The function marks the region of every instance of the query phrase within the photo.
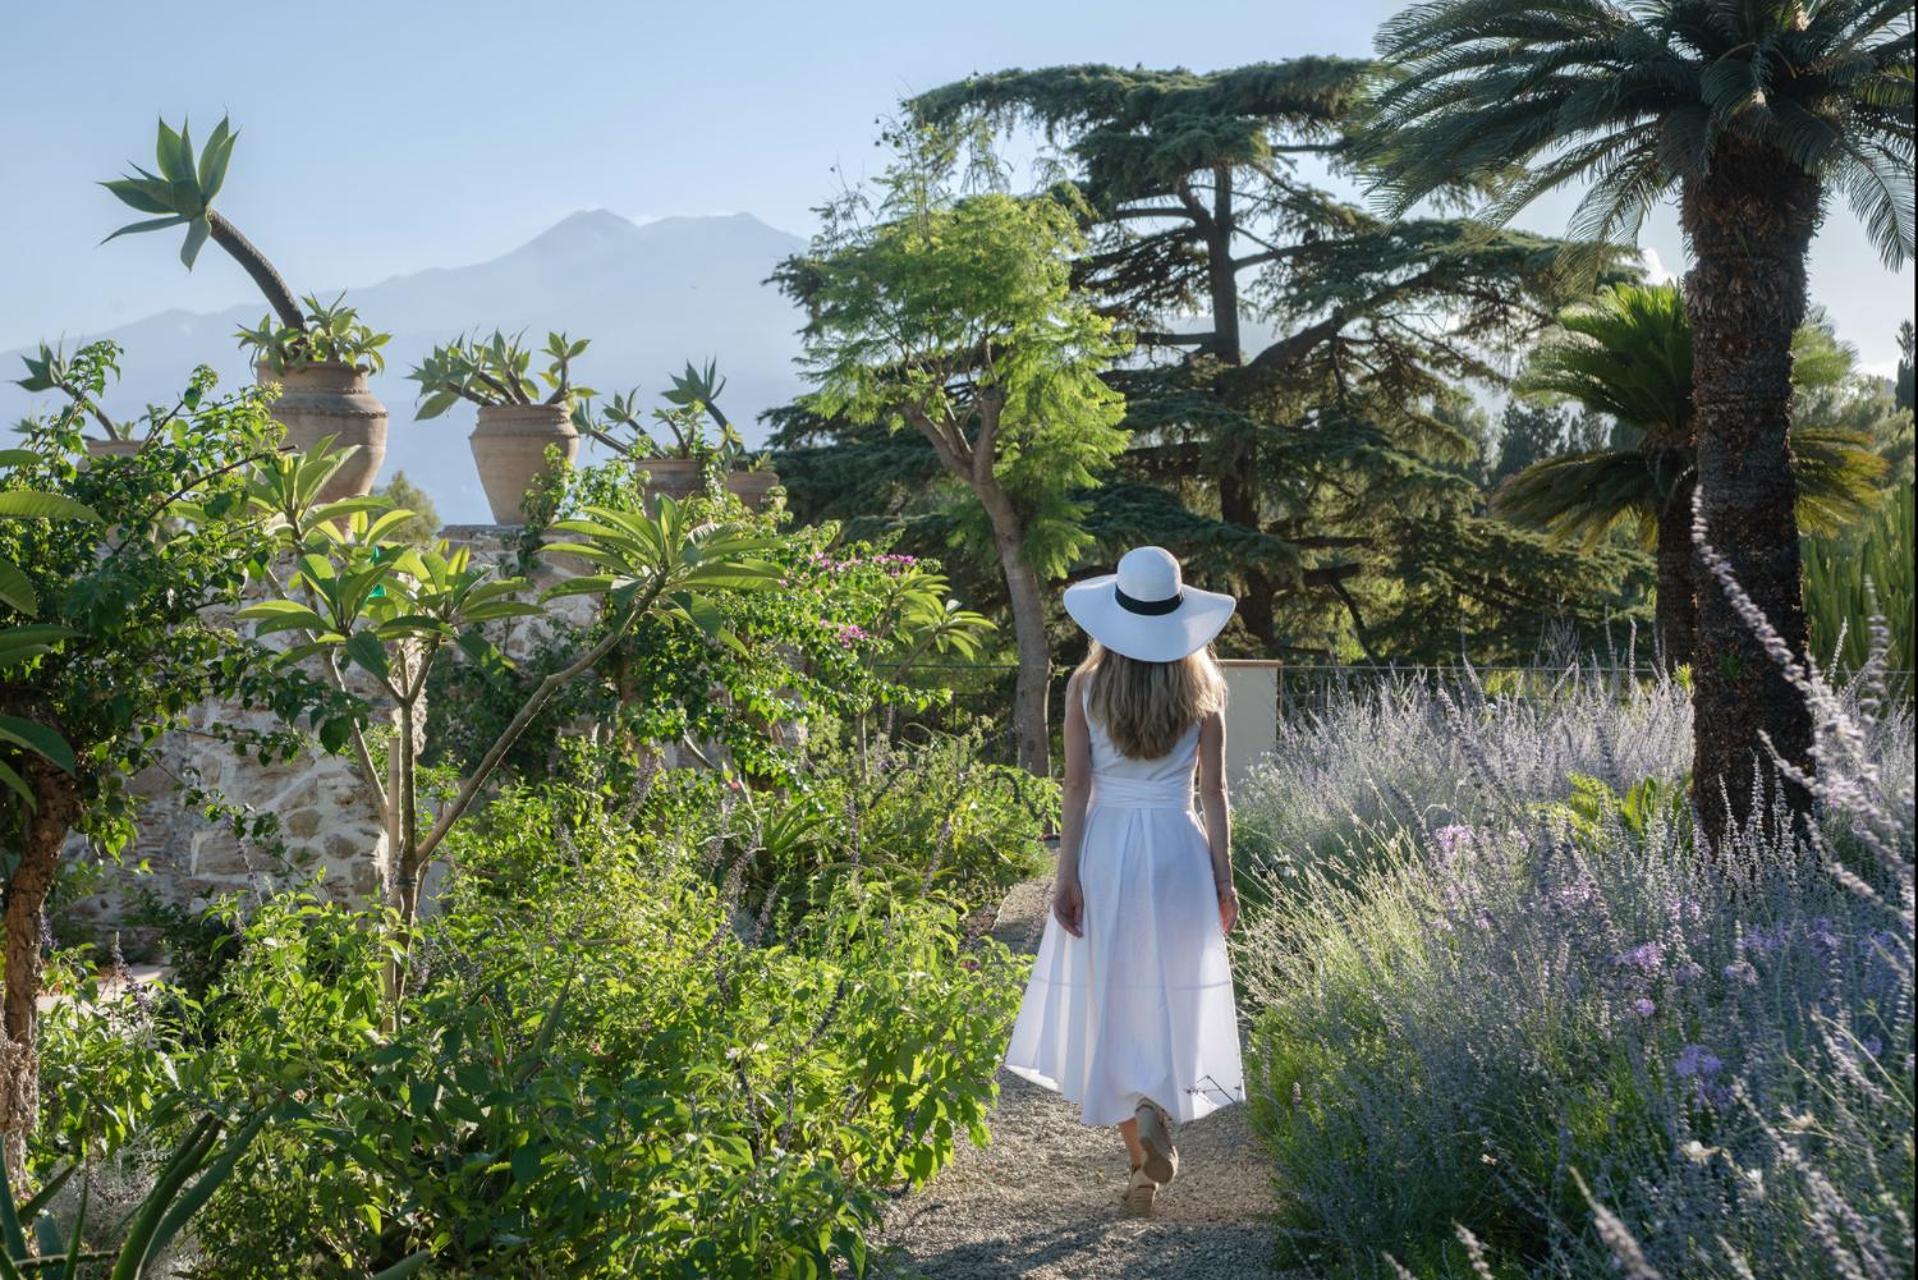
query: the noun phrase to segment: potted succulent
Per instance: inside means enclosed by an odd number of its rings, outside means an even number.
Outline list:
[[[663,395],[670,407],[652,409],[652,418],[660,430],[649,430],[640,418],[638,390],[612,396],[596,413],[588,394],[579,397],[573,420],[579,431],[630,459],[643,460],[648,472],[647,495],[664,494],[678,500],[704,488],[711,474],[750,507],[758,508],[779,480],[778,474],[758,464],[746,450],[743,440],[716,402],[726,383],[710,360],[702,370],[689,363]],[[708,435],[707,423],[717,430],[717,439]]]
[[[239,338],[256,353],[256,371],[262,385],[278,384],[283,392],[272,413],[286,428],[288,444],[304,452],[328,435],[360,449],[328,483],[325,500],[369,493],[385,451],[387,411],[367,387],[366,376],[380,367],[378,350],[388,335],[375,333],[338,299],[328,308],[307,297],[304,307],[262,252],[212,206],[224,182],[237,133],[224,117],[197,154],[187,125],[176,132],[161,119],[156,144],[157,174],[133,165],[134,174],[102,184],[125,204],[152,217],[121,227],[106,238],[183,226],[187,230],[179,255],[190,270],[207,240],[213,240],[247,272],[265,296],[273,312],[257,329],[241,329]]]
[[[368,387],[368,375],[384,370],[383,347],[391,337],[360,322],[356,309],[345,306],[343,293],[326,305],[310,294],[302,298],[303,326],[288,326],[269,313],[254,328],[240,327],[236,335],[243,349],[253,352],[257,379],[262,386],[277,384],[281,390],[271,412],[284,425],[286,443],[303,454],[331,436],[339,447],[358,446],[356,450],[328,480],[318,500],[326,502],[370,493],[387,450],[388,411]]]
[[[589,346],[586,339],[574,341],[562,333],[550,333],[544,353],[550,360],[536,380],[530,373],[533,354],[516,336],[509,338],[496,330],[489,340],[460,338],[435,348],[407,377],[420,384],[418,420],[436,418],[462,399],[478,406],[478,424],[469,439],[495,521],[503,526],[525,524],[524,498],[549,465],[547,451],[555,448],[568,466],[577,456],[580,438],[572,422],[573,398],[593,396],[591,389],[574,386],[569,365]],[[540,380],[549,391],[541,397]]]
[[[38,356],[21,356],[28,376],[15,380],[17,385],[30,392],[58,391],[102,428],[104,438],[88,437],[85,443],[91,457],[124,456],[138,452],[145,441],[135,436],[132,427],[109,417],[97,400],[96,389],[104,386],[109,375],[118,378],[121,348],[110,340],[100,340],[81,347],[69,358],[61,345],[50,348],[43,342],[38,345]]]

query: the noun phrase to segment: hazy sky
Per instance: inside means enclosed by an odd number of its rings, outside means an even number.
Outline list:
[[[979,70],[1085,61],[1207,68],[1313,53],[1364,55],[1394,0],[1211,0],[1199,10],[1143,0],[974,0],[966,5],[835,0],[806,3],[539,3],[338,0],[314,10],[197,0],[177,5],[96,2],[9,7],[0,48],[0,176],[0,348],[107,327],[175,306],[202,312],[258,297],[239,269],[211,245],[190,276],[177,262],[177,231],[97,244],[114,227],[138,217],[94,184],[133,160],[150,166],[155,113],[190,117],[200,137],[227,111],[243,131],[219,205],[302,292],[372,283],[395,273],[482,260],[511,249],[575,209],[606,207],[631,217],[745,211],[802,235],[814,229],[811,208],[836,187],[835,164],[855,178],[875,167],[874,122],[903,96]],[[1896,323],[1912,309],[1911,273],[1885,273],[1849,212],[1835,211],[1814,251],[1813,290],[1874,369],[1890,367]],[[1682,248],[1669,209],[1648,230],[1644,241],[1671,269],[1682,269]],[[1561,230],[1567,202],[1554,201],[1520,220],[1543,230]]]

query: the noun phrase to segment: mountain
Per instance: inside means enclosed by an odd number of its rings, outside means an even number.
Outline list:
[[[465,439],[474,422],[467,404],[427,423],[412,420],[415,387],[404,375],[434,344],[466,332],[523,331],[530,346],[541,347],[550,329],[593,340],[576,367],[576,379],[605,393],[637,387],[654,397],[686,363],[715,359],[727,382],[720,404],[757,444],[754,422],[760,411],[788,400],[802,388],[794,366],[800,315],[765,280],[779,260],[804,247],[804,241],[745,215],[667,218],[639,225],[607,210],[575,212],[530,241],[496,259],[465,267],[431,268],[349,291],[348,298],[367,322],[392,334],[385,371],[372,384],[392,414],[383,478],[401,470],[430,494],[448,523],[485,522],[489,512]],[[260,299],[210,315],[171,311],[66,342],[68,350],[93,337],[112,337],[124,347],[123,379],[109,390],[108,409],[128,417],[149,401],[173,404],[188,372],[199,363],[212,364],[228,387],[251,378],[232,336],[239,325],[256,323],[268,310]],[[10,385],[20,371],[16,351],[1,354],[0,421],[11,422],[45,400]]]

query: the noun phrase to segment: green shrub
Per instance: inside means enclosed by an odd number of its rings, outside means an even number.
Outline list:
[[[395,1015],[381,1005],[383,950],[368,917],[293,896],[271,900],[251,917],[213,1004],[217,1035],[182,1070],[212,1092],[273,1080],[302,1102],[294,1121],[264,1133],[198,1224],[208,1277],[261,1277],[374,1271],[427,1249],[439,1275],[793,1277],[864,1266],[865,1239],[886,1191],[923,1182],[947,1162],[964,1136],[983,1141],[998,1059],[1019,992],[1019,963],[995,942],[962,945],[957,912],[849,874],[787,938],[751,938],[750,922],[699,864],[698,841],[648,840],[588,789],[511,789],[458,841],[441,914],[425,923],[414,950],[414,993]]]

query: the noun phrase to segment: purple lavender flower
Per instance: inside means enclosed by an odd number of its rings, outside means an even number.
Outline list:
[[[1594,904],[1599,897],[1599,887],[1590,875],[1582,872],[1577,879],[1557,887],[1552,891],[1552,899],[1555,905],[1568,913],[1575,914]]]
[[[1655,1014],[1657,1007],[1654,1001],[1645,997],[1639,997],[1633,1001],[1631,1007],[1639,1016],[1648,1018]]]
[[[1755,967],[1742,958],[1724,967],[1722,971],[1724,979],[1738,985],[1753,986],[1758,983],[1758,975]]]
[[[1477,834],[1471,826],[1460,824],[1451,824],[1435,829],[1432,834],[1436,845],[1437,863],[1442,867],[1449,867],[1455,864],[1459,857],[1473,845]]]
[[[1632,967],[1646,974],[1655,974],[1661,969],[1664,956],[1664,950],[1661,944],[1655,940],[1647,942],[1617,958],[1616,963],[1622,967]]]
[[[1688,1044],[1680,1053],[1673,1066],[1674,1073],[1680,1078],[1706,1080],[1717,1074],[1724,1066],[1724,1061],[1700,1044]]]

